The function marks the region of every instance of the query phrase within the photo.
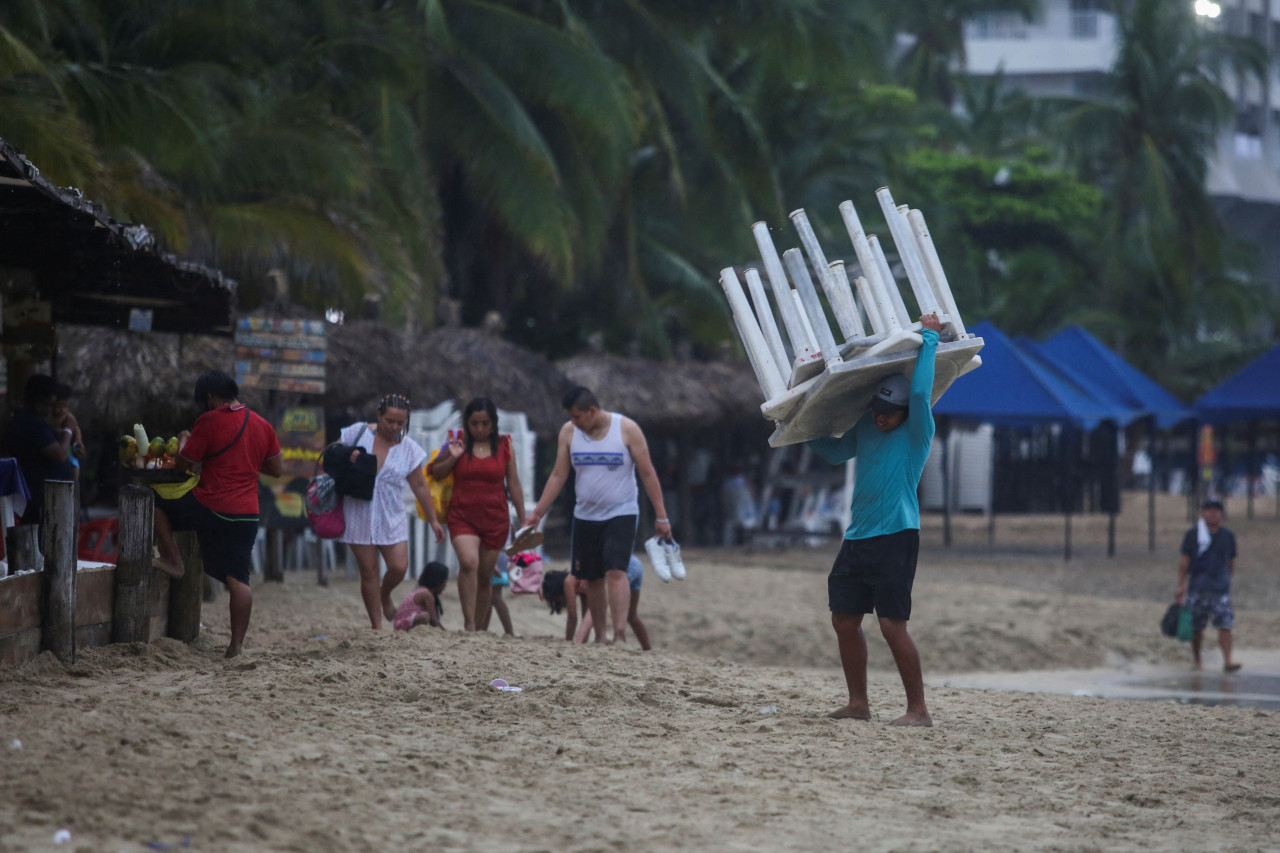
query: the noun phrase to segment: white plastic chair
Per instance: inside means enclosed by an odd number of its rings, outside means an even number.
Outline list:
[[[847,432],[866,409],[879,382],[896,372],[911,375],[922,339],[920,322],[910,323],[900,289],[875,235],[867,235],[850,200],[838,206],[862,272],[851,287],[841,259],[829,264],[803,209],[790,214],[805,251],[790,248],[779,258],[766,223],[756,223],[752,228],[774,299],[771,306],[758,270],[746,269],[747,293],[732,266],[721,271],[721,280],[737,329],[765,397],[761,413],[777,425],[768,443],[775,447]],[[887,187],[876,193],[920,314],[937,313],[944,328],[935,363],[934,402],[961,375],[981,365],[982,339],[967,334],[922,214],[895,204]],[[833,332],[805,260],[806,254],[838,325],[839,339]],[[784,331],[790,344],[790,357],[781,337]]]

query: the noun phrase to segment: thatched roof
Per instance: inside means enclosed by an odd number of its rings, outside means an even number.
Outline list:
[[[326,411],[337,410],[353,418],[370,417],[378,398],[393,391],[408,394],[415,408],[433,406],[448,398],[462,405],[475,396],[489,396],[500,409],[526,412],[532,429],[542,438],[553,438],[564,420],[558,401],[572,383],[546,358],[485,331],[463,328],[440,328],[427,332],[406,335],[369,321],[356,321],[333,327],[329,341]]]
[[[557,366],[576,384],[588,387],[596,394],[604,408],[625,414],[647,429],[660,431],[763,422],[759,407],[764,398],[748,364],[741,362],[658,361],[650,359],[591,354],[557,362]]]
[[[60,188],[48,181],[20,152],[0,138],[0,229],[0,265],[33,271],[44,299],[51,302],[54,322],[121,327],[128,324],[132,307],[152,310],[151,328],[155,331],[230,335],[236,284],[217,270],[177,258],[160,247],[154,234],[145,225],[116,221],[97,204],[83,198],[78,190]]]
[[[415,407],[431,407],[449,398],[461,405],[474,396],[490,396],[499,408],[527,412],[531,426],[539,436],[552,439],[565,419],[558,402],[572,383],[545,358],[497,336],[474,329],[446,328],[410,335],[375,322],[359,320],[328,328],[327,391],[320,401],[330,422],[372,417],[378,399],[390,391],[407,394]],[[227,338],[136,333],[96,327],[59,326],[58,376],[77,392],[72,406],[83,427],[125,432],[136,420],[166,434],[189,425],[199,412],[190,395],[197,375],[212,368],[234,373],[235,343]],[[241,398],[259,409],[266,403],[266,391],[245,388]]]

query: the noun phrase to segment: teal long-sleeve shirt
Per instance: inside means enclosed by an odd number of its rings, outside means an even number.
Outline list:
[[[849,431],[839,438],[825,437],[805,442],[813,451],[832,464],[839,464],[856,457],[858,461],[851,505],[852,517],[844,539],[863,539],[920,527],[917,487],[930,450],[935,428],[931,407],[938,333],[927,329],[922,331],[923,344],[919,351],[910,384],[909,415],[902,425],[887,433],[882,433],[875,425],[871,411],[866,412]]]

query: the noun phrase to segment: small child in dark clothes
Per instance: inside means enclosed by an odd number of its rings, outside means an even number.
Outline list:
[[[566,632],[565,639],[572,641],[578,625],[579,605],[576,594],[578,582],[574,576],[564,571],[549,571],[544,573],[542,584],[539,591],[539,598],[548,605],[553,615],[567,610]]]
[[[420,624],[427,624],[441,629],[440,615],[442,611],[442,603],[440,598],[448,579],[448,568],[443,563],[432,561],[425,565],[419,577],[419,587],[401,601],[394,618],[393,625],[395,629],[407,631]]]

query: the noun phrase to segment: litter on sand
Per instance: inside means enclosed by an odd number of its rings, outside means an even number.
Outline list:
[[[512,692],[521,692],[522,688],[521,687],[509,685],[504,679],[498,678],[490,682],[490,686],[491,686],[501,691]]]

